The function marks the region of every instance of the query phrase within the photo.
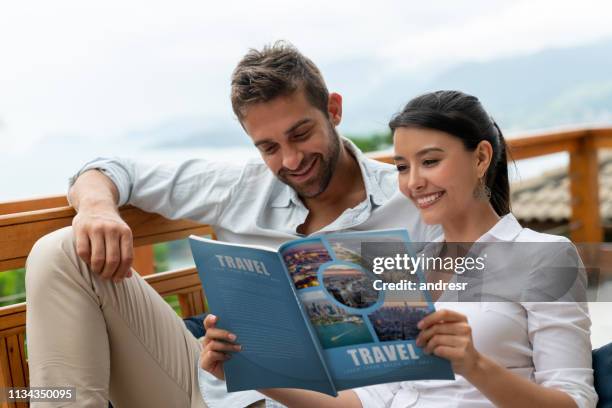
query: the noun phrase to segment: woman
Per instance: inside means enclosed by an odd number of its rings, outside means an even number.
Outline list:
[[[589,332],[590,322],[585,306],[575,302],[517,302],[437,303],[436,311],[420,321],[417,344],[427,352],[449,360],[457,376],[455,381],[420,381],[375,385],[341,392],[337,398],[305,390],[283,389],[259,390],[264,394],[290,407],[403,407],[407,406],[448,407],[498,406],[503,407],[594,407],[597,399],[593,386]],[[568,242],[565,238],[535,232],[521,227],[509,210],[509,188],[505,141],[500,130],[475,97],[456,91],[437,91],[412,99],[389,123],[394,136],[395,159],[401,192],[414,202],[426,224],[441,224],[446,242]],[[200,366],[222,380],[222,366],[229,352],[238,351],[231,333],[216,328],[216,318],[210,315],[205,322],[207,331],[200,360]],[[539,253],[539,262],[547,262],[547,256]]]

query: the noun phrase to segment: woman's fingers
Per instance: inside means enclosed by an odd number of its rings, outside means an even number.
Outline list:
[[[422,347],[436,334],[464,335],[468,336],[471,335],[471,328],[467,322],[458,322],[454,323],[441,323],[433,325],[424,330],[420,332],[416,339],[416,346]]]
[[[440,334],[433,337],[426,345],[423,351],[428,354],[432,354],[437,347],[441,346],[457,348],[465,347],[466,339],[462,337],[451,335],[442,335]]]
[[[204,346],[213,341],[221,341],[229,343],[234,343],[238,337],[236,335],[226,330],[217,328],[216,324],[218,321],[218,317],[214,315],[208,315],[204,320],[204,327],[206,331],[203,343]]]
[[[438,346],[433,350],[433,354],[439,357],[444,358],[450,361],[454,361],[460,359],[463,355],[463,351],[454,347],[446,346]]]
[[[419,322],[417,326],[420,330],[424,330],[433,325],[437,323],[443,322],[447,323],[452,322],[459,322],[463,321],[467,322],[467,317],[460,313],[450,310],[446,309],[442,309],[428,315]]]
[[[224,352],[236,352],[241,351],[241,345],[230,343],[228,343],[216,340],[212,340],[207,343],[206,348],[208,350]]]
[[[214,314],[210,314],[206,316],[203,322],[204,325],[204,329],[207,331],[212,328],[214,328],[218,320],[217,316],[213,315]]]
[[[208,350],[206,351],[202,351],[200,361],[200,367],[208,372],[212,372],[216,369],[218,364],[226,361],[230,359],[231,355],[220,352]]]

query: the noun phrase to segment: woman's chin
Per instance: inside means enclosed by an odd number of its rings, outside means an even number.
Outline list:
[[[424,223],[428,225],[433,225],[442,224],[444,217],[441,213],[440,211],[437,211],[432,208],[428,208],[426,209],[421,209],[420,212],[421,217]]]

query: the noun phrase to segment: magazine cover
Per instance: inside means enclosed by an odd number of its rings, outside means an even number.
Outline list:
[[[422,280],[421,271],[409,275],[404,271],[387,270],[379,275],[372,271],[375,258],[392,254],[413,253],[406,230],[389,230],[369,232],[338,233],[291,241],[281,246],[278,251],[230,244],[193,237],[189,239],[211,312],[219,316],[219,326],[236,334],[243,349],[224,365],[228,391],[285,387],[309,389],[334,395],[340,390],[381,383],[421,379],[455,379],[449,362],[438,357],[424,354],[414,341],[418,333],[417,322],[434,310],[428,292],[416,290],[389,291],[381,290],[383,284]]]

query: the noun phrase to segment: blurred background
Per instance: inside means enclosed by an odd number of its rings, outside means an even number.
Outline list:
[[[289,40],[320,67],[330,89],[344,96],[344,118],[339,130],[368,151],[389,148],[386,122],[409,98],[428,90],[456,88],[477,95],[510,138],[539,131],[571,127],[612,126],[612,8],[610,1],[506,0],[334,2],[314,0],[296,3],[284,1],[181,2],[129,1],[80,2],[59,0],[52,2],[2,2],[0,11],[0,202],[66,193],[68,177],[87,161],[98,156],[128,156],[151,161],[174,161],[195,157],[213,157],[217,160],[238,161],[258,155],[232,114],[229,99],[231,70],[246,51],[280,39]],[[540,229],[564,234],[568,218],[567,154],[561,153],[518,162],[512,173],[515,208],[522,221]],[[612,214],[612,157],[601,151],[600,200],[604,227],[608,241]],[[161,270],[184,266],[192,261],[183,243],[156,245],[156,269]],[[0,274],[0,304],[23,301],[23,270]],[[612,341],[612,327],[601,321],[597,339]],[[606,305],[594,305],[594,309],[612,310]]]

